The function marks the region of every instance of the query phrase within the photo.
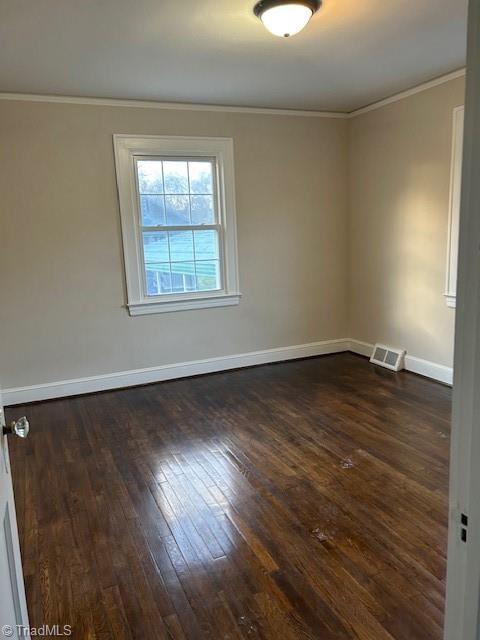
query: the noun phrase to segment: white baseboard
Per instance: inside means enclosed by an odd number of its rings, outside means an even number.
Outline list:
[[[349,339],[349,350],[357,354],[365,356],[370,358],[373,352],[373,345],[360,341],[353,339]]]
[[[338,339],[278,348],[180,363],[113,373],[30,386],[4,389],[2,393],[5,406],[15,405],[49,399],[133,386],[215,372],[307,357],[349,351],[350,341],[346,339]]]
[[[50,399],[127,387],[234,369],[307,357],[351,351],[355,353],[370,357],[374,345],[353,339],[337,339],[239,354],[147,368],[125,371],[22,387],[4,389],[2,393],[5,406],[9,406]],[[452,384],[453,370],[448,367],[407,355],[405,361],[405,369],[447,384]]]
[[[407,354],[405,358],[405,369],[414,373],[451,385],[453,384],[453,368],[415,357]],[[349,350],[358,354],[370,357],[373,351],[374,345],[350,338],[349,343],[350,345]]]

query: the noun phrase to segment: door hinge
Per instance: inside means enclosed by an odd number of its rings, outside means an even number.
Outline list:
[[[468,520],[468,516],[462,512],[461,517],[461,538],[462,542],[466,543],[467,541]]]

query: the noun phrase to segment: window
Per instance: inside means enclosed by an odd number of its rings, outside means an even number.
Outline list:
[[[448,230],[447,266],[446,289],[445,296],[447,305],[452,308],[456,308],[456,295],[458,256],[460,208],[462,172],[463,135],[464,123],[464,106],[454,108],[453,121],[452,158],[450,196],[450,206]]]
[[[223,138],[143,137],[115,135],[114,140],[126,273],[128,308],[131,315],[238,304],[240,296],[238,288],[233,169],[233,142]]]

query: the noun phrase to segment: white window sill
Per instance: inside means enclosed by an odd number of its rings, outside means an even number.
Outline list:
[[[132,303],[127,305],[130,315],[133,316],[189,310],[210,308],[239,305],[241,296],[240,292],[235,294],[225,294],[203,297],[188,298],[183,300],[178,298],[169,300],[154,300],[137,303]]]
[[[451,308],[456,308],[456,295],[448,294],[444,294],[445,296],[447,306]]]

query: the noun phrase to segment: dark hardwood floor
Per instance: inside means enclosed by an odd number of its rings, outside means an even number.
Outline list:
[[[21,407],[7,410],[10,419],[26,413],[32,422],[29,440],[9,439],[31,626],[72,624],[74,639],[284,639],[441,640],[442,632],[446,559],[450,389],[408,373],[393,374],[373,367],[364,359],[347,353]]]

